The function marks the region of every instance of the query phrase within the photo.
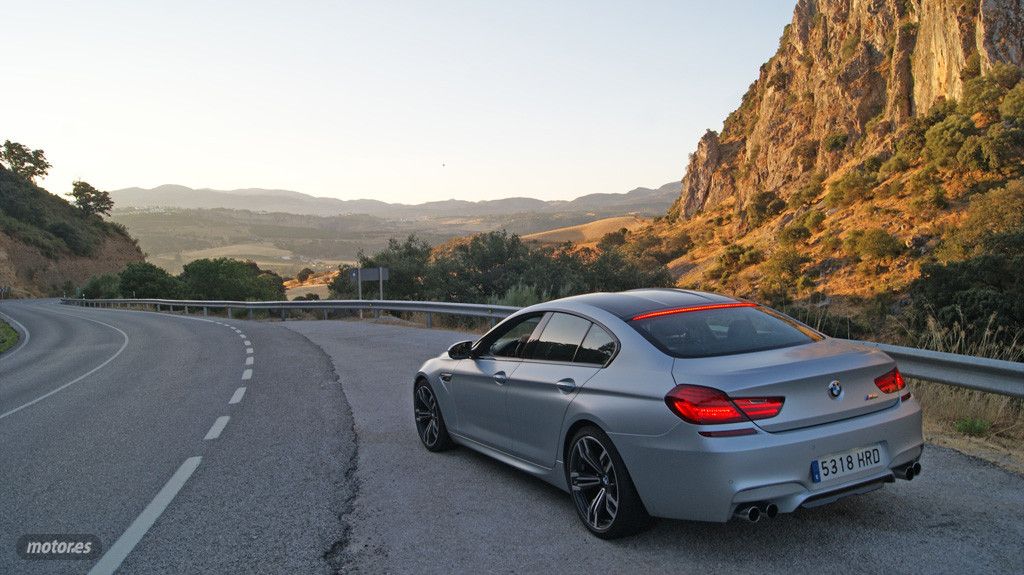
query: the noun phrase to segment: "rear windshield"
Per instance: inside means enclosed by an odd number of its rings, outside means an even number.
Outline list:
[[[746,353],[780,348],[804,344],[822,339],[821,335],[789,318],[770,310],[754,307],[736,307],[678,313],[631,321],[634,328],[663,351],[676,357],[685,358],[694,358]]]

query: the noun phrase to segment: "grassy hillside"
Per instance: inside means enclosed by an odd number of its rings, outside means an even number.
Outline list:
[[[63,198],[50,193],[0,165],[0,230],[19,241],[37,248],[47,257],[55,259],[64,255],[91,256],[107,237],[114,236],[130,239],[124,227],[104,220],[97,215],[87,215]]]
[[[594,244],[609,233],[624,229],[631,231],[640,227],[647,221],[637,216],[621,216],[598,220],[593,222],[524,235],[522,239],[527,242],[548,243],[557,243],[572,242],[578,245]]]

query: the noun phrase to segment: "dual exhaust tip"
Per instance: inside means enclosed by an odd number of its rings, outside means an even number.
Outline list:
[[[908,481],[921,474],[922,468],[920,462],[912,462],[894,470],[894,472],[897,478],[908,480]]]
[[[774,519],[778,514],[778,508],[776,504],[768,502],[769,503],[763,503],[744,505],[740,506],[735,513],[735,516],[748,522],[755,523],[759,521],[763,518]]]

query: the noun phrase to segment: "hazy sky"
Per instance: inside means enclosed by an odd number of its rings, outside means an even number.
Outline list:
[[[486,199],[519,195],[562,200],[593,192],[623,192],[638,186],[654,187],[682,177],[687,157],[706,128],[718,129],[776,46],[783,27],[790,19],[794,0],[668,1],[457,1],[273,2],[107,1],[65,2],[0,0],[5,57],[0,60],[0,137],[44,149],[54,167],[44,184],[53,193],[67,193],[72,179],[83,179],[102,189],[170,183],[222,189],[254,187],[290,189],[318,195],[409,202],[454,198]]]

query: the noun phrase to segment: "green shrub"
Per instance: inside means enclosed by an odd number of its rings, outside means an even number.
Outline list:
[[[125,269],[119,274],[119,290],[125,297],[145,299],[179,299],[182,294],[182,285],[179,279],[169,274],[163,269],[147,262],[133,262],[126,265]]]
[[[826,204],[832,207],[847,205],[866,198],[877,183],[876,175],[858,168],[850,170],[840,178],[832,182],[829,186],[829,192],[825,197]]]
[[[958,112],[968,117],[978,113],[994,116],[998,113],[998,108],[1001,100],[1007,89],[1001,86],[996,80],[989,76],[982,76],[967,81],[964,85],[963,96],[958,106]]]
[[[825,218],[825,214],[818,210],[810,210],[803,216],[803,224],[809,231],[816,231],[820,229]]]
[[[798,188],[796,192],[791,196],[787,202],[789,207],[794,209],[811,205],[816,201],[822,190],[822,179],[820,174],[816,174],[810,181]]]
[[[974,124],[968,117],[961,114],[953,114],[929,128],[925,134],[926,152],[929,159],[940,165],[945,166],[955,163],[957,153],[974,130]]]
[[[786,203],[779,198],[775,192],[759,192],[753,196],[746,206],[746,210],[747,220],[752,227],[755,227],[772,217],[780,213],[786,207]]]
[[[1003,88],[1007,90],[1011,89],[1019,83],[1022,76],[1022,72],[1020,68],[1014,65],[1000,62],[996,62],[986,76],[989,77]]]
[[[275,273],[260,269],[254,262],[246,262],[225,258],[195,260],[185,265],[179,278],[182,283],[188,299],[209,300],[253,301],[284,300],[285,292],[282,279]]]
[[[1003,99],[999,107],[1000,116],[1004,119],[1020,122],[1024,121],[1024,82],[1020,82],[1009,91]]]
[[[883,180],[887,179],[895,175],[906,171],[910,165],[903,155],[897,154],[888,159],[879,167],[878,174],[879,178]]]
[[[831,152],[836,152],[846,147],[850,136],[847,133],[837,132],[826,137],[823,143],[826,149]]]
[[[980,418],[964,418],[955,422],[955,429],[959,432],[965,435],[978,437],[987,435],[991,427],[991,422]]]
[[[119,279],[117,275],[113,274],[103,274],[89,279],[82,289],[81,294],[85,299],[114,299],[120,297],[119,284]]]
[[[778,241],[785,246],[792,246],[811,238],[811,232],[806,226],[801,223],[793,223],[782,229],[778,237]]]
[[[846,249],[851,255],[876,259],[887,257],[897,257],[903,250],[903,246],[898,239],[882,229],[875,228],[864,230],[854,230],[849,234],[844,242]]]

